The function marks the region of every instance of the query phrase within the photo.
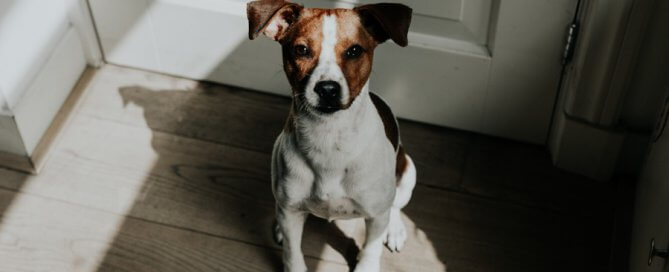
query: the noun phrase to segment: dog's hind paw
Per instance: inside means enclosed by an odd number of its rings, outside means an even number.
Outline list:
[[[390,217],[387,234],[384,240],[384,242],[388,248],[392,252],[399,252],[403,247],[407,238],[407,234],[406,229],[402,221],[399,209],[393,208],[390,213]]]
[[[281,229],[278,223],[278,222],[275,221],[273,224],[272,228],[273,236],[275,243],[281,245],[283,240],[283,235],[281,231]]]

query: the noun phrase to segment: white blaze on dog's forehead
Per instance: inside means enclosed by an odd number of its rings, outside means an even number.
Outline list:
[[[337,17],[332,15],[327,15],[323,17],[323,22],[321,28],[322,38],[321,45],[321,49],[319,54],[318,63],[313,71],[307,87],[306,97],[308,102],[313,105],[318,104],[318,97],[313,90],[316,84],[321,81],[334,81],[340,84],[341,88],[341,103],[344,104],[348,103],[349,95],[348,86],[344,75],[337,61],[336,46],[338,41],[337,36],[338,27],[337,22]]]
[[[322,29],[323,37],[322,46],[321,57],[327,57],[327,59],[323,59],[321,60],[333,61],[337,62],[334,54],[335,47],[337,42],[337,22],[336,17],[330,15],[328,16],[324,16]]]
[[[335,16],[324,16],[322,28],[323,39],[321,45],[321,50],[317,69],[321,70],[323,74],[322,76],[329,77],[333,76],[337,73],[331,70],[338,68],[337,63],[335,52],[335,48],[337,41],[337,22]],[[327,80],[333,80],[333,78],[324,78]]]

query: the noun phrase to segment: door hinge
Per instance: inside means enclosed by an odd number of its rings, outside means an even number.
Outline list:
[[[569,26],[565,42],[564,49],[562,57],[562,65],[566,65],[570,63],[573,57],[576,46],[576,41],[578,37],[579,31],[579,25],[578,21],[573,21]]]
[[[580,25],[578,20],[579,18],[579,12],[581,8],[582,1],[578,0],[576,3],[576,7],[575,9],[573,18],[570,25],[569,24],[565,42],[562,57],[562,65],[565,66],[571,62],[573,57],[576,46],[576,42],[578,37]]]

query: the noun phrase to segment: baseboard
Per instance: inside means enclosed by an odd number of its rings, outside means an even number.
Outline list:
[[[585,122],[571,118],[564,113],[560,113],[561,116],[556,117],[551,141],[549,141],[549,149],[551,152],[554,164],[558,167],[567,171],[583,175],[590,178],[601,181],[606,181],[610,180],[616,168],[619,155],[625,141],[626,135],[624,131],[607,128],[597,127]]]
[[[88,86],[97,70],[94,68],[88,67],[83,73],[54,118],[52,122],[43,135],[31,155],[31,160],[35,173],[39,173],[48,158],[49,152],[58,141],[64,128],[65,128],[72,118],[82,100],[84,91]]]
[[[36,174],[36,169],[32,163],[30,157],[2,151],[0,151],[0,167],[6,168],[23,172],[31,174]]]

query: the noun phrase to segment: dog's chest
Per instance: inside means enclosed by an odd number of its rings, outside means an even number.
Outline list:
[[[360,129],[360,124],[354,122],[353,124],[341,124],[341,121],[329,121],[331,122],[317,123],[313,124],[302,130],[304,136],[301,140],[306,157],[319,168],[335,168],[349,162],[357,157],[367,142],[372,138],[371,133],[371,128]]]
[[[319,217],[330,220],[360,217],[362,213],[359,206],[354,199],[347,194],[339,182],[333,181],[328,182],[323,182],[315,183],[310,197],[304,203],[308,210],[313,214]]]
[[[329,192],[321,194],[314,194],[308,199],[305,202],[307,209],[313,214],[319,217],[329,220],[342,219],[346,219],[358,217],[362,214],[358,206],[353,199],[343,194],[335,192]]]
[[[334,198],[332,199],[324,200],[312,199],[308,200],[307,209],[313,214],[321,218],[329,220],[344,219],[356,218],[361,216],[362,214],[358,209],[353,200],[349,198]]]

